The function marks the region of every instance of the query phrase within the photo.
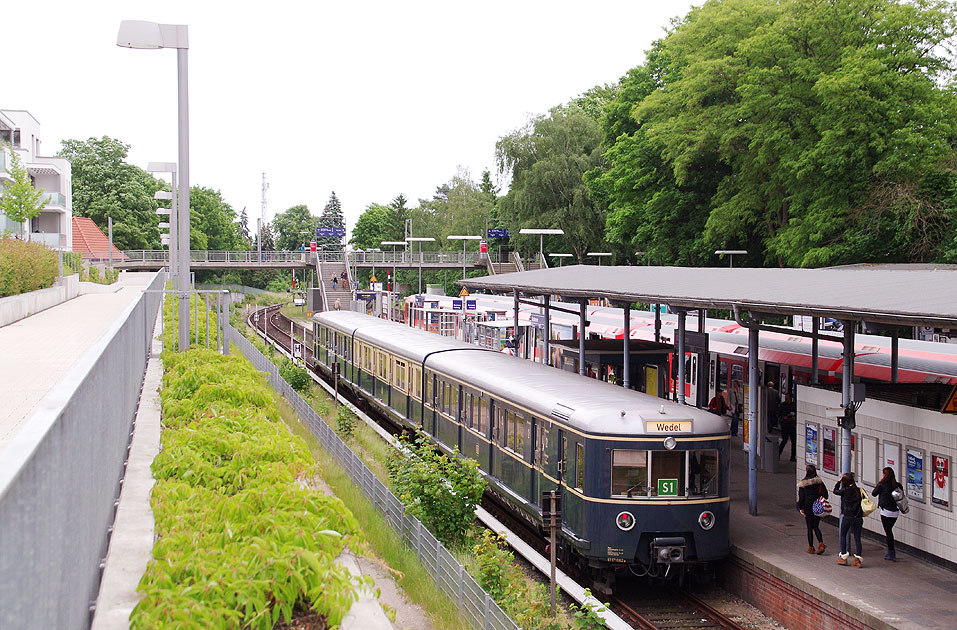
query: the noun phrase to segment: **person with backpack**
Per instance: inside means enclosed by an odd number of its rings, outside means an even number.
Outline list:
[[[824,483],[818,475],[814,465],[807,465],[805,478],[798,482],[798,493],[797,508],[806,520],[808,546],[806,550],[808,554],[823,554],[826,548],[819,525],[821,517],[825,512],[830,510],[830,506],[826,503],[828,492]],[[816,551],[814,545],[814,535],[818,542]]]
[[[885,467],[882,471],[882,478],[872,491],[872,496],[878,497],[878,504],[881,520],[885,533],[887,544],[887,552],[884,559],[892,562],[896,562],[895,543],[893,528],[901,512],[897,502],[893,495],[896,489],[903,498],[903,485],[897,481],[893,468]]]
[[[862,549],[861,536],[864,514],[862,507],[862,490],[856,485],[854,473],[848,472],[843,475],[833,488],[834,494],[841,497],[840,542],[840,553],[837,561],[839,565],[848,565],[849,553],[849,540],[852,533],[855,546],[855,553],[854,558],[850,565],[857,568],[862,568]]]

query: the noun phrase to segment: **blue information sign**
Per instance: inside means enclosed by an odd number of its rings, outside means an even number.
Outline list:
[[[316,227],[316,238],[342,237],[346,235],[346,229],[343,227]]]
[[[533,313],[529,315],[530,323],[533,327],[540,330],[544,330],[545,320],[544,314]]]
[[[487,232],[487,238],[509,238],[510,236],[508,229],[502,228],[489,228]]]
[[[454,299],[452,303],[452,309],[455,310],[462,310],[463,306],[463,301],[460,299]]]
[[[466,310],[476,310],[477,308],[477,301],[474,299],[468,299],[470,300],[466,300]]]

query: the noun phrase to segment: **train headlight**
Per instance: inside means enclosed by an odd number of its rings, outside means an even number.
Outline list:
[[[629,511],[621,511],[616,518],[616,526],[623,531],[629,531],[634,528],[636,521],[635,517]]]
[[[668,450],[672,450],[676,447],[677,443],[676,439],[672,436],[668,436],[664,438],[663,443],[664,447]]]
[[[710,530],[714,526],[715,522],[715,517],[713,513],[709,511],[704,511],[699,515],[698,522],[699,526],[704,530]]]

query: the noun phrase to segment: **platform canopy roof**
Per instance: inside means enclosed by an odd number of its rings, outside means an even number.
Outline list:
[[[467,279],[457,282],[472,290],[511,292],[516,289],[528,295],[557,295],[567,298],[607,298],[614,301],[660,303],[673,307],[693,309],[709,308],[746,311],[778,315],[803,315],[908,326],[919,325],[957,329],[957,265],[860,265],[819,269],[711,268],[576,265]]]

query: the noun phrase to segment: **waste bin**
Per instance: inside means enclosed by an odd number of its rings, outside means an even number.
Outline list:
[[[779,470],[779,463],[778,440],[773,436],[763,436],[761,439],[761,448],[760,452],[761,458],[761,467],[763,471],[776,474]]]

